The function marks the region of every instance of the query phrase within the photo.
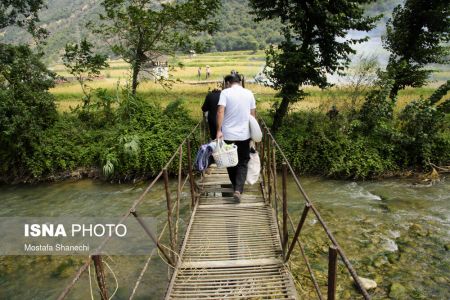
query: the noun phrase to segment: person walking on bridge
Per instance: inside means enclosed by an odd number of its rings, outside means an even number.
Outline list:
[[[217,89],[215,89],[207,93],[201,109],[206,115],[207,113],[207,119],[209,127],[211,140],[213,140],[216,138],[217,128],[217,115],[218,103],[220,98],[221,90]]]
[[[241,77],[237,74],[226,75],[224,80],[226,86],[230,86],[221,92],[218,104],[217,119],[217,139],[223,139],[227,143],[233,143],[237,146],[238,158],[238,164],[234,167],[227,168],[228,174],[233,186],[234,193],[233,196],[235,200],[240,201],[243,192],[247,174],[247,165],[250,158],[250,134],[249,123],[250,115],[256,116],[256,104],[254,96],[250,90],[246,89],[241,86]]]

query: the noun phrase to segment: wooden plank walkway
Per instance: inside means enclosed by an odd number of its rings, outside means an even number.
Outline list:
[[[240,203],[236,203],[234,199],[226,194],[232,192],[231,184],[225,169],[210,168],[211,173],[204,176],[201,182],[197,183],[201,193],[198,205],[194,209],[180,253],[180,260],[174,272],[166,294],[166,299],[297,299],[297,295],[291,275],[283,263],[280,236],[272,208],[265,202],[259,185],[246,186]]]

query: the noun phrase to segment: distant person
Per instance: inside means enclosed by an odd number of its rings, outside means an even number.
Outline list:
[[[210,76],[210,67],[208,66],[206,66],[206,78],[207,80]]]
[[[212,141],[216,138],[217,130],[217,115],[218,103],[220,98],[221,90],[217,89],[214,89],[207,94],[201,109],[206,115],[207,113],[207,119],[210,133],[210,137]]]
[[[201,75],[202,71],[201,67],[199,67],[197,72],[198,74],[198,80],[200,80],[201,79]]]
[[[227,88],[221,92],[218,104],[217,121],[217,131],[216,138],[219,139],[223,138],[226,143],[233,143],[237,146],[238,158],[238,164],[234,167],[227,168],[228,174],[233,186],[233,196],[236,201],[240,201],[244,189],[244,185],[246,180],[248,167],[247,167],[250,156],[250,134],[249,123],[250,115],[256,116],[256,102],[253,94],[250,90],[246,89],[241,86],[241,77],[237,74],[226,75],[224,81]]]

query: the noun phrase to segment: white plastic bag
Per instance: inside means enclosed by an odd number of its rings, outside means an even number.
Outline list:
[[[261,169],[259,154],[255,151],[254,153],[250,153],[250,159],[248,163],[248,168],[246,180],[246,184],[252,185],[259,181],[258,180],[260,175],[260,167]]]
[[[250,117],[249,124],[251,137],[254,142],[261,142],[262,138],[262,132],[258,123],[258,122],[254,116],[250,115]]]

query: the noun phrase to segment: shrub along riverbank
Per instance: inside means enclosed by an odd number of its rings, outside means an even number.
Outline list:
[[[304,174],[314,174],[338,178],[353,178],[358,179],[387,177],[414,172],[427,172],[431,170],[430,163],[437,165],[450,165],[450,116],[447,109],[436,104],[433,99],[420,99],[413,101],[397,114],[394,113],[394,104],[387,96],[388,89],[378,88],[369,93],[361,109],[338,112],[331,111],[327,114],[315,111],[303,112],[293,112],[287,117],[283,125],[276,135],[277,140],[295,169]]]
[[[156,175],[166,163],[193,126],[195,122],[178,101],[174,101],[164,109],[157,105],[147,103],[138,97],[133,97],[127,89],[119,92],[114,96],[100,89],[94,92],[88,106],[79,107],[70,113],[64,113],[57,116],[52,125],[43,130],[27,133],[33,135],[32,141],[27,149],[26,155],[17,155],[16,159],[2,160],[0,180],[7,183],[16,182],[34,182],[48,180],[56,180],[74,176],[87,176],[117,181],[122,180],[132,180]],[[15,153],[6,153],[6,149],[2,149],[2,156],[12,158]]]
[[[48,181],[74,177],[90,177],[116,181],[126,181],[155,176],[165,164],[195,123],[180,101],[174,101],[164,108],[132,96],[125,91],[117,97],[102,90],[96,90],[89,107],[78,107],[75,111],[58,115],[52,126],[34,133],[34,138],[26,155],[17,155],[15,160],[3,161],[0,180],[7,183]],[[426,100],[413,101],[398,114],[392,114],[392,104],[387,100],[382,104],[378,99],[375,106],[368,100],[359,111],[343,111],[336,114],[326,114],[317,110],[291,112],[275,136],[292,165],[301,174],[311,174],[343,179],[350,178],[361,179],[387,177],[405,174],[411,171],[426,172],[430,170],[429,162],[439,165],[448,165],[450,161],[450,116],[426,104]],[[270,116],[266,113],[266,118],[270,123]],[[199,144],[197,140],[192,149]]]

